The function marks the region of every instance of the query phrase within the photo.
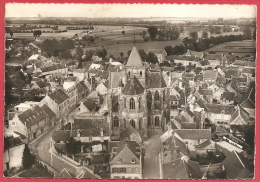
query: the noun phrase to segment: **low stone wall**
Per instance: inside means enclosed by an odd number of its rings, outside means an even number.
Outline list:
[[[44,162],[38,159],[35,160],[37,160],[36,163],[38,165],[44,168],[52,175],[53,175],[54,179],[58,174],[58,173],[55,169]]]

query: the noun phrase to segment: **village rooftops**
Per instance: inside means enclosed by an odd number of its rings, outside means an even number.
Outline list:
[[[205,54],[204,57],[205,60],[222,60],[223,55],[221,54]]]
[[[150,49],[147,51],[148,53],[151,52],[155,54],[162,54],[167,51],[163,50],[165,49]]]
[[[55,91],[49,95],[50,98],[59,105],[60,104],[67,100],[68,98],[69,100],[69,97],[65,92],[60,89],[59,89]]]
[[[45,104],[44,104],[40,107],[45,111],[43,112],[47,113],[50,118],[52,118],[56,116],[56,114]]]

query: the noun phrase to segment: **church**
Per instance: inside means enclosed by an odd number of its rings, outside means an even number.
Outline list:
[[[111,89],[108,93],[108,98],[110,126],[112,133],[111,138],[116,140],[120,138],[122,134],[127,135],[131,135],[133,131],[139,133],[142,138],[146,138],[153,134],[161,134],[166,125],[166,120],[167,100],[169,93],[167,86],[160,70],[149,70],[150,65],[142,60],[135,45],[131,52],[127,62],[122,68],[122,73],[117,73],[118,85],[115,91]],[[129,140],[135,140],[133,138]],[[112,82],[114,79],[111,79]]]

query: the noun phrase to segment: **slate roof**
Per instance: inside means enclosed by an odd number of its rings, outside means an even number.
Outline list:
[[[44,104],[40,107],[45,111],[43,112],[47,113],[50,118],[52,118],[56,116],[56,114],[45,104]]]
[[[215,104],[205,104],[209,110],[211,112],[217,114],[222,114],[220,113],[224,112],[224,114],[228,114],[229,115],[233,114],[234,110],[235,110],[235,106],[231,105],[227,105]]]
[[[85,83],[83,82],[85,81],[79,81],[81,82],[77,83],[76,87],[78,91],[78,92],[87,91],[89,90]]]
[[[243,108],[246,108],[255,109],[255,90],[253,87],[250,91],[248,97],[239,105]]]
[[[177,130],[173,130],[183,139],[191,139],[195,140],[202,139],[210,139],[211,137],[211,130],[207,129],[175,129]]]
[[[69,99],[69,97],[63,90],[59,89],[57,90],[52,93],[48,95],[51,99],[59,105],[68,99]]]
[[[76,119],[75,117],[74,122],[72,125],[73,133],[72,135],[75,137],[77,136],[77,131],[80,130],[80,136],[83,137],[90,137],[100,136],[101,134],[101,127],[103,130],[103,135],[106,136],[110,136],[109,129],[109,123],[105,120],[107,119]]]
[[[41,88],[47,87],[48,85],[44,82],[41,80],[34,83],[36,84]]]
[[[72,178],[72,174],[71,176],[70,172],[67,172],[69,171],[65,168],[58,174],[59,175],[55,177],[58,178],[64,178],[69,179],[67,178]]]
[[[126,65],[127,66],[142,67],[143,67],[143,63],[138,51],[135,45],[134,47],[133,47],[127,62]]]
[[[229,179],[244,179],[242,180],[248,179],[251,174],[252,176],[252,173],[248,170],[249,166],[249,164],[247,160],[240,154],[235,151],[234,151],[230,153],[229,154],[224,160],[223,163],[228,180]]]
[[[53,140],[57,142],[58,141],[62,141],[66,142],[69,141],[70,137],[71,130],[70,132],[70,130],[55,130],[57,131],[52,131],[52,132],[51,136]]]
[[[245,112],[242,108],[238,107],[237,108],[236,110],[231,117],[230,121],[230,125],[247,125],[248,122],[247,121],[249,120],[249,116],[247,115],[246,110]]]
[[[122,79],[123,73],[121,72],[111,72],[110,85],[111,88],[118,88],[118,87],[120,83],[121,81],[122,83]]]
[[[144,87],[142,85],[135,76],[134,77],[130,79],[130,80],[126,85],[122,91],[123,94],[128,95],[136,95],[143,94],[144,90]]]
[[[202,109],[203,107],[205,111],[209,111],[208,107],[207,106],[200,97],[196,102]]]
[[[222,98],[226,100],[233,101],[234,101],[235,97],[235,93],[231,92],[225,92],[222,94]]]
[[[19,118],[22,123],[26,123],[26,127],[29,127],[36,124],[44,119],[48,117],[47,113],[45,113],[45,111],[37,105],[33,107],[34,108],[29,109],[18,115]]]
[[[153,72],[148,72],[150,73],[146,73],[146,77],[145,82],[146,88],[163,88],[167,87],[167,86],[163,77],[161,73]]]
[[[114,96],[112,98],[112,112],[118,112],[119,110],[118,96],[118,95]]]

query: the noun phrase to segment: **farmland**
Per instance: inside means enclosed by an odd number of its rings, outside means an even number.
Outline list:
[[[209,51],[213,51],[219,54],[224,53],[222,54],[228,53],[232,53],[237,56],[244,56],[246,55],[255,56],[256,51],[255,46],[256,46],[256,42],[254,41],[250,41],[246,40],[244,41],[240,41],[228,42],[221,44],[218,45],[208,50]]]

